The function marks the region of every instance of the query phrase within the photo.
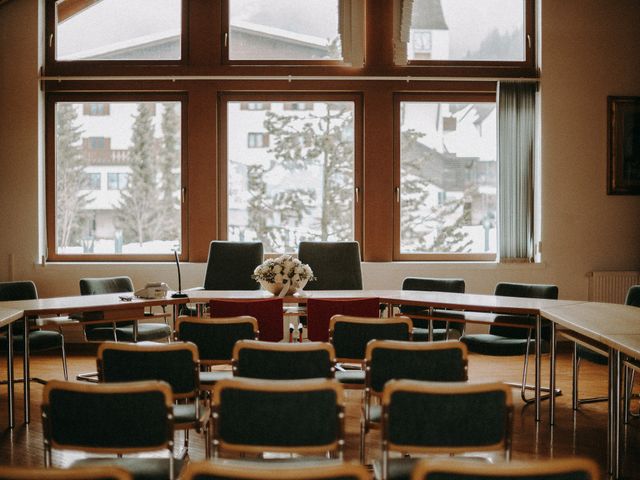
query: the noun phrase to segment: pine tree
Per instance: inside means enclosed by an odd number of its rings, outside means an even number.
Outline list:
[[[431,182],[427,176],[425,165],[427,161],[428,152],[418,155],[409,155],[408,152],[414,151],[419,138],[425,135],[412,130],[402,131],[401,148],[402,163],[401,168],[402,187],[401,208],[402,214],[400,231],[402,242],[410,251],[431,252],[437,253],[446,252],[466,252],[472,243],[463,229],[465,222],[463,207],[463,199],[453,199],[428,207],[430,193],[428,187]]]
[[[164,103],[161,122],[162,142],[158,158],[158,169],[160,174],[158,191],[160,196],[158,203],[160,208],[160,221],[156,223],[158,227],[155,238],[162,240],[175,240],[179,241],[181,220],[180,215],[180,197],[175,194],[180,192],[180,174],[175,172],[180,172],[180,118],[176,110],[176,103]]]
[[[81,128],[76,123],[78,116],[75,106],[70,103],[58,103],[56,108],[56,230],[57,248],[62,248],[79,243],[82,226],[86,215],[84,210],[88,202],[88,192],[82,193],[88,186],[88,180],[84,170],[88,162],[82,154],[80,145],[82,132]]]
[[[319,206],[320,216],[318,225],[313,226],[319,240],[347,240],[353,237],[353,208],[352,203],[353,187],[353,138],[346,133],[353,129],[353,114],[348,105],[339,103],[326,103],[322,114],[305,117],[293,115],[279,115],[273,112],[267,112],[264,126],[273,142],[273,147],[268,151],[274,155],[274,160],[266,170],[270,171],[277,165],[291,172],[293,176],[296,172],[309,174],[314,166],[319,166],[322,186],[320,198],[316,200],[314,190],[293,187],[261,201],[268,204],[272,210],[286,216],[288,224],[298,225],[313,212],[314,206]],[[291,236],[280,227],[282,242]],[[295,244],[285,246],[295,248]]]
[[[148,103],[139,103],[132,128],[131,146],[129,147],[128,156],[131,171],[129,175],[126,189],[121,190],[121,197],[117,212],[118,225],[122,228],[125,243],[137,242],[141,245],[147,241],[155,239],[153,234],[160,216],[158,212],[158,195],[156,177],[156,154],[152,108]]]

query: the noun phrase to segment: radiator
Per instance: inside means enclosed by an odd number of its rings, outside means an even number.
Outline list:
[[[630,286],[640,284],[640,271],[597,271],[589,273],[589,278],[588,301],[624,304],[627,292]]]

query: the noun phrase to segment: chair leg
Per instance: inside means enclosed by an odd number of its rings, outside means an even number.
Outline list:
[[[366,456],[365,447],[366,425],[366,420],[362,418],[361,417],[360,424],[360,464],[365,465]]]
[[[65,381],[69,380],[68,379],[68,369],[66,353],[64,337],[62,335],[61,340],[61,357],[63,369],[63,373]]]
[[[574,411],[578,409],[578,401],[579,393],[578,386],[579,364],[579,360],[577,352],[577,345],[574,341],[572,352],[572,407]]]

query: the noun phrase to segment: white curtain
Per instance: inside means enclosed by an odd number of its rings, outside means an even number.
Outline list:
[[[394,0],[394,36],[393,40],[394,50],[394,63],[397,65],[407,65],[408,61],[407,50],[407,46],[410,40],[410,32],[412,16],[412,12],[414,0]]]
[[[343,60],[352,66],[357,67],[364,67],[364,38],[365,30],[364,25],[365,19],[364,0],[339,0],[339,31],[341,39],[342,52]]]
[[[498,91],[498,141],[499,195],[499,246],[501,262],[530,262],[534,260],[534,177],[535,135],[535,106],[536,84],[525,82],[499,82]]]

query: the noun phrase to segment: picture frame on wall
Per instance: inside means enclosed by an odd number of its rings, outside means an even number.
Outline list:
[[[640,97],[620,96],[608,96],[607,100],[608,110],[608,151],[607,174],[607,195],[640,195]]]

